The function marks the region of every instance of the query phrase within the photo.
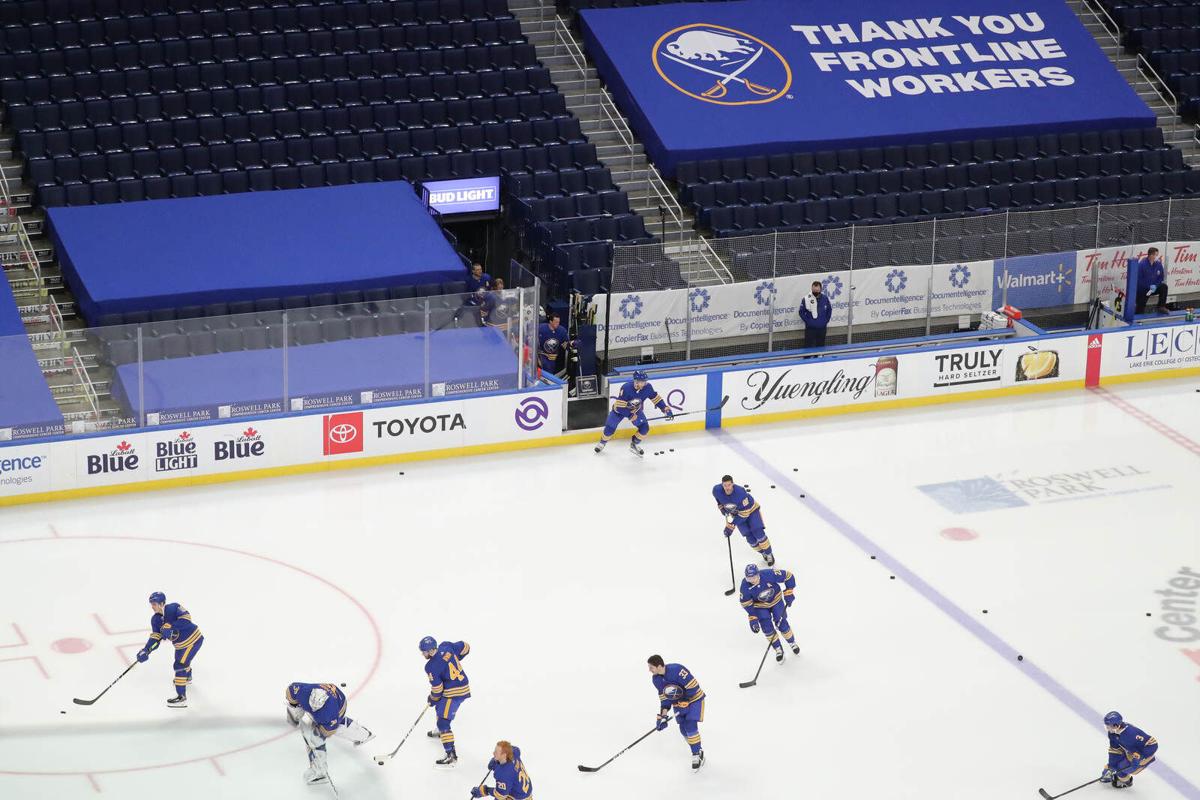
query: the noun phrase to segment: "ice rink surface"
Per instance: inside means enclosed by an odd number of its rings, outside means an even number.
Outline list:
[[[1200,576],[1200,395],[1193,380],[653,437],[644,461],[631,456],[620,439],[597,457],[588,445],[8,509],[0,512],[0,798],[329,798],[330,788],[304,786],[305,746],[284,720],[283,691],[292,680],[347,683],[350,715],[378,733],[368,746],[330,743],[330,769],[342,798],[465,799],[501,737],[520,745],[539,800],[780,797],[1035,800],[1039,785],[1056,794],[1100,775],[1108,748],[1100,717],[1113,708],[1160,739],[1160,759],[1120,798],[1200,798]],[[728,471],[760,501],[779,564],[798,576],[797,601],[789,612],[803,652],[779,665],[769,661],[756,688],[737,688],[753,675],[766,641],[751,633],[730,587],[729,562],[710,488]],[[427,688],[417,642],[425,634],[472,644],[465,666],[473,691],[454,724],[461,763],[451,771],[434,767],[441,746],[423,736],[430,714],[393,761],[380,769],[370,756],[392,749],[425,703]],[[157,651],[92,708],[70,703],[101,691],[146,639],[153,590],[185,605],[206,636],[186,711],[164,706],[172,691],[170,654]],[[690,667],[709,696],[701,732],[708,762],[697,775],[674,723],[593,776],[578,773],[576,764],[598,764],[652,727],[657,701],[644,660],[653,652]],[[732,549],[738,574],[753,554],[735,533]],[[1081,799],[1113,791],[1097,784],[1072,796]]]

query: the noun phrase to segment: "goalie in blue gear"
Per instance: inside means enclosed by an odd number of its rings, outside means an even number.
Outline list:
[[[1113,788],[1126,788],[1132,785],[1134,776],[1140,773],[1154,762],[1158,744],[1156,739],[1144,731],[1125,722],[1119,712],[1111,711],[1104,718],[1104,724],[1109,738],[1108,763],[1102,774],[1100,781],[1111,784]]]
[[[356,747],[374,738],[372,732],[346,715],[348,701],[346,695],[333,683],[314,684],[297,682],[289,685],[285,691],[287,721],[292,725],[300,728],[308,751],[309,766],[304,775],[305,780],[310,786],[329,782],[326,741],[340,731],[344,731]]]
[[[713,486],[712,494],[725,521],[724,535],[729,537],[736,528],[752,548],[761,554],[768,568],[774,566],[775,560],[770,542],[766,534],[760,506],[745,488],[736,484],[730,475],[724,475],[720,484]]]
[[[419,648],[427,661],[425,669],[430,685],[430,693],[426,702],[436,711],[436,730],[431,730],[426,734],[431,738],[439,738],[444,748],[444,757],[434,762],[441,766],[454,766],[457,762],[455,739],[451,726],[460,705],[471,696],[469,682],[460,661],[470,653],[470,646],[464,642],[437,642],[432,636],[425,636],[419,643]]]
[[[674,663],[668,664],[658,655],[651,655],[647,662],[654,686],[659,694],[660,710],[656,718],[656,730],[666,730],[672,709],[681,734],[687,742],[692,754],[692,768],[697,771],[703,764],[705,759],[698,726],[704,717],[705,694],[694,675],[685,666]]]
[[[187,688],[192,679],[192,662],[205,641],[200,629],[194,623],[188,610],[177,603],[166,603],[165,593],[155,592],[149,596],[149,603],[154,612],[151,621],[151,634],[145,645],[136,655],[137,661],[143,663],[148,660],[150,653],[157,649],[164,640],[170,642],[174,649],[174,683],[176,694],[166,702],[170,708],[187,708]]]
[[[631,440],[630,451],[639,457],[645,455],[641,445],[648,435],[650,429],[645,413],[645,402],[653,404],[662,412],[668,421],[674,418],[673,411],[663,398],[655,391],[649,382],[647,373],[638,369],[633,374],[632,380],[625,383],[614,400],[599,442],[594,447],[596,453],[602,452],[622,420],[629,420],[636,430]]]
[[[779,569],[760,570],[755,564],[746,565],[740,588],[740,602],[748,615],[751,632],[764,634],[775,651],[777,663],[784,660],[784,651],[779,639],[779,633],[786,639],[794,654],[799,655],[799,649],[787,617],[787,610],[794,600],[795,578],[791,572]]]

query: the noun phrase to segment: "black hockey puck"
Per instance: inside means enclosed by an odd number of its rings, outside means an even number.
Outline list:
[[[669,452],[674,452],[674,450],[675,449],[671,448],[670,447]]]
[[[893,575],[891,576],[889,576],[890,581],[895,579],[895,576]]]
[[[798,468],[793,468],[793,472],[798,472]],[[1199,389],[1198,391],[1200,391]]]
[[[982,612],[983,614],[987,614],[988,612],[988,610],[987,609],[983,609]]]
[[[342,688],[346,688],[347,684],[345,683],[341,683],[340,686]]]
[[[806,497],[806,495],[802,493],[799,495],[801,499]]]
[[[1017,658],[1018,661],[1023,661],[1023,655],[1018,655]]]
[[[1145,616],[1147,617],[1151,617],[1152,616],[1150,612],[1146,612]]]
[[[403,476],[406,474],[402,471],[398,473],[400,477],[401,476]]]
[[[876,556],[872,555],[870,556],[871,560],[876,560]]]
[[[770,487],[770,488],[775,489],[776,487],[773,483]]]
[[[64,714],[64,716],[67,712],[64,710],[60,710],[60,714]]]

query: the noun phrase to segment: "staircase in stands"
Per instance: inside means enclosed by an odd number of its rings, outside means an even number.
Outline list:
[[[611,170],[614,183],[629,195],[631,209],[645,218],[647,230],[662,239],[666,256],[679,264],[683,277],[694,285],[707,285],[732,281],[728,269],[717,256],[707,240],[696,231],[694,217],[680,205],[674,190],[648,160],[642,143],[638,141],[584,54],[582,42],[556,10],[554,0],[510,0],[510,9],[519,21],[528,41],[536,47],[539,61],[550,70],[553,82],[565,97],[568,109],[580,120],[583,132],[596,147],[599,160]]]
[[[1099,3],[1092,0],[1067,0],[1068,6],[1073,10],[1096,40],[1107,57],[1157,116],[1159,127],[1163,130],[1165,143],[1181,150],[1188,166],[1200,167],[1200,142],[1196,139],[1200,128],[1181,119],[1176,110],[1177,104],[1170,91],[1143,58],[1125,53],[1120,41],[1120,32],[1116,22],[1110,17]]]
[[[98,363],[94,345],[83,334],[84,322],[77,316],[74,298],[64,284],[41,209],[34,206],[30,188],[22,182],[23,163],[14,156],[14,137],[8,128],[0,132],[0,260],[47,382],[69,425],[74,422],[88,423],[84,429],[94,429],[103,419],[115,416],[117,407],[107,396],[107,387],[97,383],[96,376],[88,374]]]

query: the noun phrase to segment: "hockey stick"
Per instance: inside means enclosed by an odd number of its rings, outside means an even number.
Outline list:
[[[708,408],[678,413],[672,415],[672,419],[677,419],[681,417],[699,413],[707,413],[721,409],[727,404],[729,397],[725,396],[719,405]],[[658,421],[667,419],[666,415],[647,419],[648,422]]]
[[[1039,793],[1044,800],[1057,800],[1057,799],[1098,782],[1102,779],[1101,778],[1097,778],[1058,795],[1049,795],[1043,788],[1039,788]]]
[[[482,789],[487,780],[492,774],[492,770],[489,769],[485,776],[477,785],[481,789]]]
[[[597,772],[623,754],[631,749],[658,730],[657,724],[656,726],[599,766],[591,767],[581,765],[576,766],[580,772],[592,773]],[[669,715],[664,721],[668,722],[672,719]]]
[[[395,756],[415,728],[420,722],[429,707],[430,706],[426,705],[395,749],[386,755],[380,755],[373,757],[378,766],[384,766],[385,760],[389,760]]]
[[[729,563],[731,575],[731,589],[724,592],[725,596],[730,596],[734,594],[737,589],[736,581],[732,557],[731,542],[731,534],[726,534],[726,538],[729,554]]]
[[[90,700],[86,700],[78,698],[73,698],[73,703],[78,705],[89,706],[95,703],[140,662],[134,661],[111,683],[98,695],[94,698]]]
[[[767,656],[770,652],[773,645],[769,642],[763,655],[762,659],[754,677],[750,682],[739,683],[739,688],[749,688],[755,686],[765,662]]]

